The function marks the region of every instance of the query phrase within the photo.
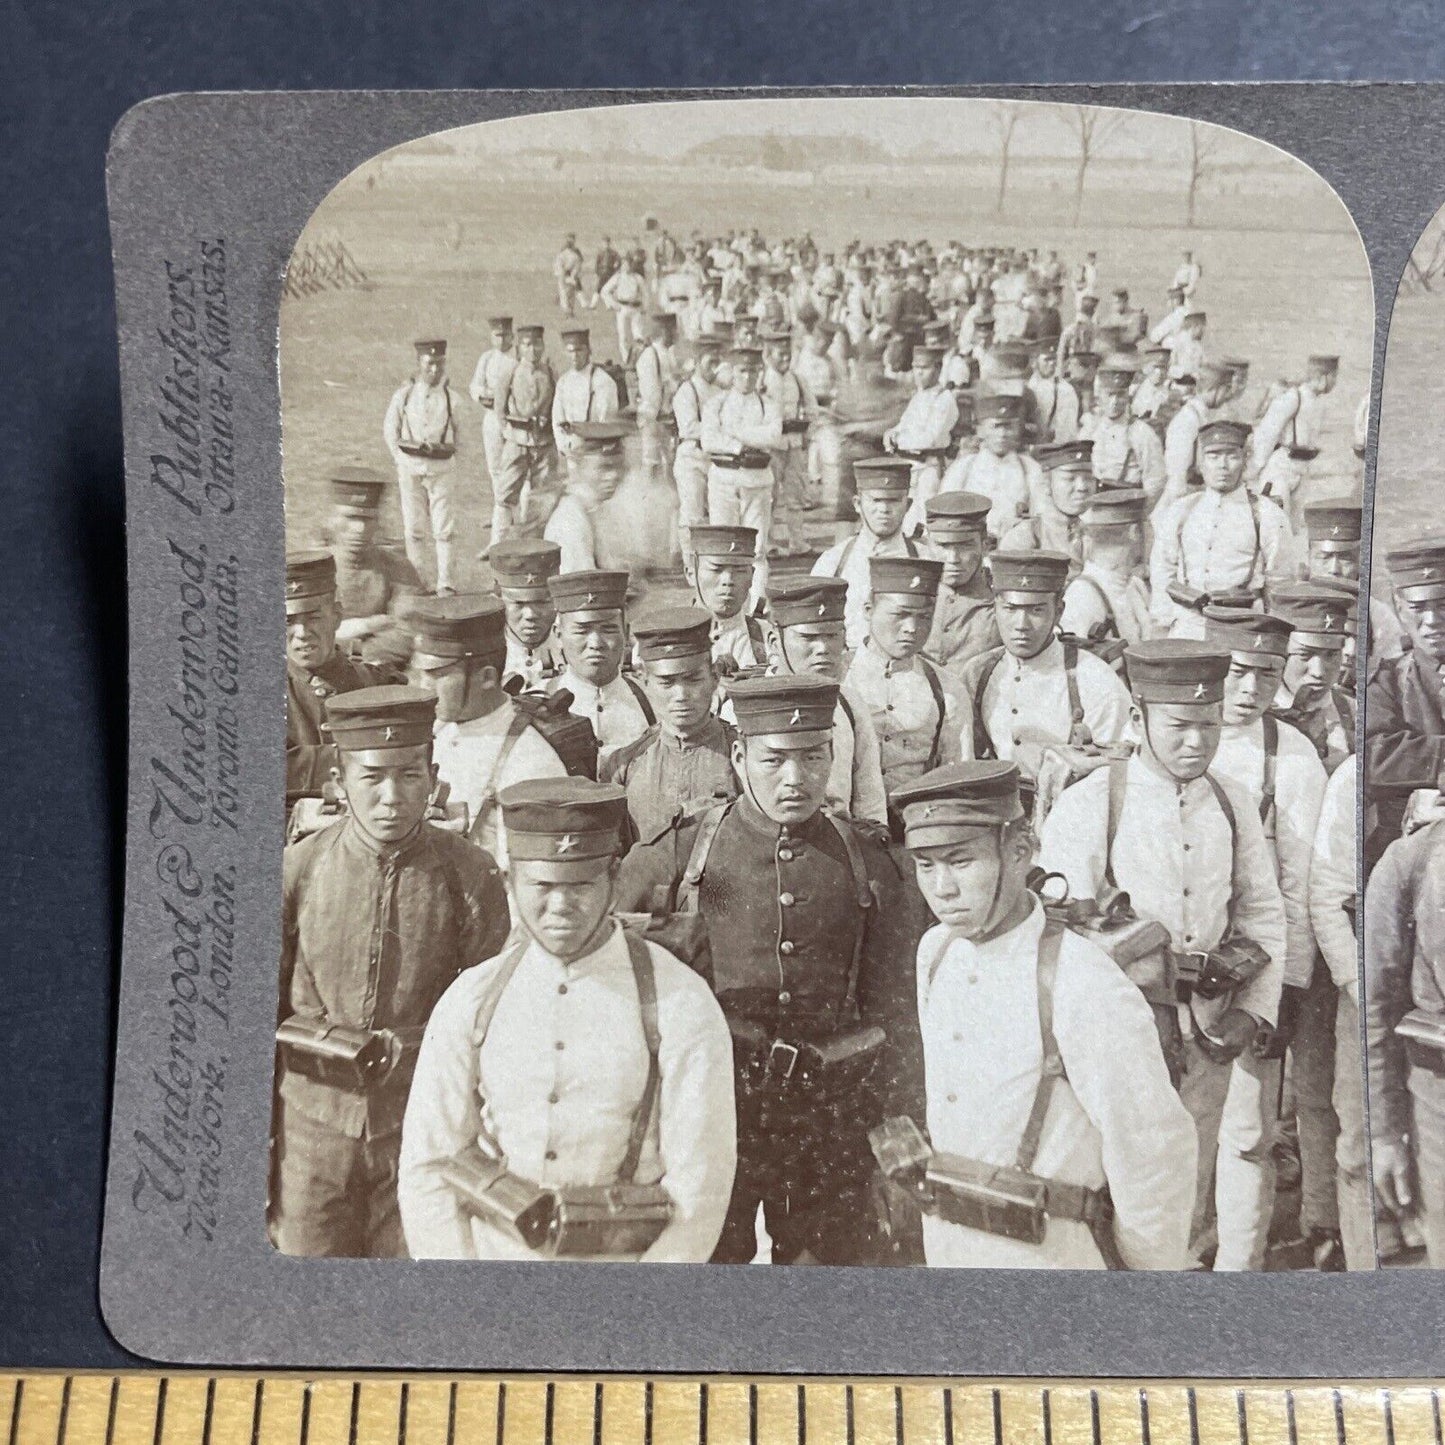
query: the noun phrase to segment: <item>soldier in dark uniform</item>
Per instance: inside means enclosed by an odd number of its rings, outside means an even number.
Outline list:
[[[612,752],[601,767],[599,781],[619,784],[626,789],[628,809],[638,836],[646,841],[658,835],[679,816],[737,796],[738,789],[730,758],[733,731],[712,710],[718,680],[711,654],[711,617],[699,607],[659,608],[636,619],[631,628],[642,664],[643,683],[657,719],[637,740]]]
[[[286,789],[288,806],[298,796],[319,795],[336,765],[336,750],[322,733],[324,703],[331,697],[382,682],[381,673],[365,664],[349,660],[336,646],[339,615],[336,597],[336,562],[328,550],[288,552],[286,559],[287,671]]]
[[[503,680],[520,677],[526,690],[542,690],[563,668],[554,633],[556,610],[549,591],[548,579],[561,573],[561,549],[557,543],[512,534],[493,546],[486,555],[505,608],[506,628],[506,657]]]
[[[731,750],[743,797],[677,823],[652,842],[635,848],[622,865],[618,901],[623,910],[652,909],[663,896],[680,912],[699,912],[710,944],[709,976],[733,1032],[738,1088],[738,1174],[715,1262],[747,1263],[756,1253],[755,1220],[761,1204],[776,1263],[860,1263],[870,1259],[868,1130],[894,1102],[916,1101],[920,1078],[911,959],[925,925],[920,897],[885,848],[822,807],[832,758],[831,737],[838,685],[810,675],[738,679],[729,687],[740,735]]]
[[[404,552],[377,541],[379,513],[387,479],[365,467],[338,468],[329,481],[333,507],[321,540],[331,551],[336,563],[336,597],[340,618],[335,639],[344,650],[395,674],[387,680],[400,681],[409,639],[398,620],[407,600],[423,591],[422,582]]]
[[[1274,593],[1272,611],[1292,624],[1288,656],[1275,714],[1306,733],[1330,773],[1355,749],[1355,701],[1340,683],[1342,660],[1355,624],[1352,615],[1358,600],[1337,581],[1329,583],[1304,582]]]
[[[1411,644],[1402,656],[1375,664],[1368,682],[1365,715],[1365,775],[1375,812],[1375,826],[1366,837],[1364,859],[1367,872],[1393,838],[1399,835],[1409,794],[1418,789],[1438,789],[1445,766],[1445,690],[1442,686],[1442,671],[1445,667],[1445,536],[1432,536],[1386,551],[1385,564],[1392,578],[1397,611]]]
[[[423,1028],[437,1001],[460,972],[495,955],[508,933],[509,917],[504,885],[491,856],[464,839],[423,821],[436,774],[431,759],[435,698],[417,689],[385,685],[330,698],[325,717],[335,737],[348,809],[343,820],[289,847],[284,854],[280,1015],[284,1028],[280,1072],[272,1220],[275,1242],[283,1254],[384,1258],[405,1255],[396,1195],[401,1123]],[[380,1045],[383,1062],[362,1082],[339,1083],[301,1041],[325,1028]]]
[[[958,672],[971,657],[1001,645],[995,614],[993,595],[982,565],[987,545],[987,519],[991,506],[989,497],[959,489],[940,493],[926,504],[926,538],[943,562],[944,568],[933,626],[923,655],[942,667]]]

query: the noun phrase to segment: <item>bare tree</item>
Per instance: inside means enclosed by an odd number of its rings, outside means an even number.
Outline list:
[[[1015,130],[1023,114],[1023,108],[1018,104],[1007,102],[996,102],[989,107],[989,116],[999,143],[1000,162],[996,203],[996,212],[1001,214],[1004,207],[1009,171],[1012,144]]]
[[[1219,147],[1219,132],[1212,127],[1191,119],[1190,126],[1189,169],[1186,224],[1192,229],[1196,223],[1196,206],[1199,187],[1210,170]]]
[[[1124,126],[1127,117],[1124,113],[1083,105],[1075,105],[1066,113],[1068,122],[1078,141],[1079,153],[1075,182],[1075,207],[1074,224],[1078,225],[1081,218],[1085,183],[1089,166],[1110,140],[1116,136]]]

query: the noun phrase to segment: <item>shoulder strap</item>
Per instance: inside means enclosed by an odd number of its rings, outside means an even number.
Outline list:
[[[904,543],[906,555],[911,559],[916,559],[919,555],[918,547],[912,537],[904,536]]]
[[[702,814],[687,863],[675,892],[675,911],[693,913],[698,912],[698,894],[704,875],[708,857],[722,823],[733,803],[728,802],[719,805]]]
[[[942,734],[946,720],[946,701],[942,685],[935,668],[928,660],[920,655],[918,660],[931,694],[937,717],[928,759],[927,767],[930,771],[937,766]]]
[[[856,735],[857,727],[854,709],[840,688],[838,696],[838,702],[848,722],[851,731]]]
[[[1053,1027],[1054,993],[1063,932],[1063,927],[1050,920],[1045,922],[1038,949],[1037,979],[1039,1024],[1042,1044],[1042,1070],[1029,1116],[1022,1135],[1014,1166],[1022,1172],[1031,1172],[1036,1158],[1049,1105],[1056,1083],[1064,1077],[1064,1068]]]
[[[856,1001],[858,979],[869,914],[875,900],[863,855],[856,833],[850,823],[826,810],[823,815],[831,825],[843,844],[853,881],[858,914],[855,929],[854,945],[849,964],[845,987],[844,1006],[845,1014],[851,1017]]]
[[[1231,842],[1231,887],[1226,912],[1226,936],[1233,931],[1236,901],[1235,885],[1238,875],[1238,823],[1233,805],[1223,787],[1210,771],[1206,771],[1203,775],[1229,825]]]
[[[501,744],[487,783],[480,796],[476,813],[470,821],[468,836],[475,841],[483,819],[495,804],[499,788],[499,781],[511,753],[522,735],[530,725],[530,719],[519,709],[515,709]]]
[[[1127,761],[1123,759],[1110,759],[1106,765],[1108,772],[1108,788],[1106,822],[1106,853],[1104,875],[1105,882],[1117,891],[1117,881],[1114,875],[1112,852],[1118,833],[1127,786]]]
[[[474,1052],[479,1051],[485,1040],[501,998],[515,973],[526,951],[530,941],[524,934],[499,956],[497,972],[487,993],[482,997],[473,1020],[472,1035],[472,1047]]]
[[[646,722],[649,727],[654,726],[657,720],[653,709],[643,687],[630,674],[622,673],[621,675],[638,703]]]
[[[660,1036],[655,971],[649,948],[642,938],[623,930],[638,994],[642,1025],[649,1056],[648,1073],[642,1096],[634,1116],[626,1153],[618,1174],[618,1183],[629,1184],[633,1181],[654,1112],[660,1087]]]
[[[1271,713],[1266,711],[1262,719],[1264,753],[1262,794],[1260,806],[1260,816],[1267,836],[1273,837],[1277,782],[1277,769],[1279,734],[1277,718]]]
[[[1077,667],[1079,652],[1077,645],[1066,639],[1063,643],[1064,664],[1072,727],[1076,729],[1084,723],[1085,716],[1079,689],[1077,675]]]
[[[1106,624],[1112,631],[1112,636],[1117,639],[1121,637],[1116,613],[1113,604],[1099,581],[1085,572],[1081,572],[1074,580],[1085,584],[1093,590],[1106,613]],[[1071,694],[1071,706],[1073,700]]]
[[[851,556],[857,541],[856,532],[845,541],[835,564],[832,575],[835,579],[841,577],[843,570]]]
[[[975,757],[980,760],[993,760],[997,758],[997,752],[986,726],[984,718],[984,700],[987,687],[1004,655],[1004,649],[1000,646],[987,654],[980,668],[973,696],[973,743]]]

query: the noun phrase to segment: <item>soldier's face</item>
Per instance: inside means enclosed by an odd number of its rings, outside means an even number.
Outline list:
[[[990,453],[996,456],[1003,456],[1014,449],[1014,428],[1012,422],[1004,418],[988,417],[978,423],[977,432],[981,446]]]
[[[982,563],[983,553],[983,544],[981,536],[973,535],[960,539],[933,543],[943,563],[943,582],[957,591],[968,586],[976,576]]]
[[[696,365],[696,369],[704,381],[710,385],[716,383],[721,360],[716,352],[704,352],[699,355]]]
[[[1357,552],[1334,550],[1324,543],[1312,542],[1309,547],[1309,572],[1312,577],[1326,576],[1347,580],[1358,580],[1360,573],[1360,560]]]
[[[916,655],[926,640],[931,626],[934,609],[934,598],[894,593],[873,594],[866,608],[872,642],[883,654],[892,660],[905,660]]]
[[[1103,391],[1100,398],[1101,407],[1105,417],[1111,420],[1117,420],[1123,417],[1126,411],[1128,402],[1128,395],[1126,391],[1111,388]]]
[[[533,365],[539,365],[543,359],[544,345],[542,338],[529,336],[519,343],[519,354],[522,359]]]
[[[1303,687],[1324,691],[1337,684],[1342,667],[1343,651],[1340,647],[1319,647],[1291,637],[1284,675],[1285,686],[1293,693]]]
[[[1011,655],[1021,658],[1033,657],[1046,648],[1053,639],[1059,618],[1061,604],[1059,596],[1028,592],[1005,592],[995,598],[995,614],[1002,642]]]
[[[757,360],[751,356],[746,358],[735,358],[732,363],[732,377],[734,389],[744,395],[756,391],[761,369]]]
[[[333,656],[339,615],[334,604],[329,604],[287,617],[287,656],[292,663],[305,671],[315,671],[324,665]]]
[[[855,500],[856,510],[865,527],[876,537],[889,538],[897,534],[900,529],[908,508],[908,496],[900,493],[869,490],[859,493]]]
[[[1052,379],[1056,371],[1057,358],[1053,351],[1045,349],[1038,353],[1035,360],[1035,369],[1038,376],[1043,379]]]
[[[409,675],[415,685],[433,695],[437,699],[436,718],[442,723],[458,721],[464,717],[468,686],[468,673],[464,661],[432,657],[419,654],[413,656],[413,664]]]
[[[1406,599],[1397,593],[1396,598],[1398,616],[1413,645],[1419,648],[1436,663],[1445,663],[1445,598]]]
[[[784,671],[795,674],[811,673],[833,681],[841,680],[846,649],[846,624],[841,620],[797,624],[781,629],[777,634],[777,654],[775,659]]]
[[[686,739],[693,737],[703,728],[709,718],[717,681],[710,655],[694,655],[686,657],[654,660],[645,663],[644,680],[646,690],[661,725],[674,736]]]
[[[598,504],[608,501],[615,495],[620,484],[622,473],[622,455],[620,450],[598,450],[588,447],[575,455],[573,479],[577,484],[589,490]]]
[[[503,598],[507,628],[520,644],[529,648],[536,648],[544,642],[551,631],[556,617],[555,607],[549,599],[504,594]]]
[[[831,732],[812,732],[800,736],[786,735],[753,737],[734,741],[731,758],[740,781],[762,812],[775,823],[786,826],[801,824],[814,816],[823,805],[833,757]]]
[[[915,388],[920,391],[930,388],[938,383],[940,372],[940,363],[932,358],[916,360],[912,367],[912,375]]]
[[[791,347],[789,342],[769,343],[766,352],[767,363],[774,371],[785,372],[791,364]]]
[[[498,328],[492,331],[492,344],[494,349],[505,352],[511,349],[513,338],[510,330]]]
[[[626,645],[626,633],[622,614],[617,610],[563,613],[559,618],[558,633],[565,660],[579,678],[596,686],[602,686],[616,678],[620,670]]]
[[[1049,474],[1050,495],[1054,504],[1065,516],[1076,517],[1085,511],[1096,490],[1096,485],[1091,469],[1080,467],[1058,467]]]
[[[1230,726],[1241,726],[1253,723],[1271,706],[1278,690],[1284,666],[1284,659],[1235,655],[1224,683],[1223,723]]]
[[[729,619],[738,615],[745,603],[751,586],[754,568],[751,558],[745,563],[709,556],[699,556],[694,565],[694,578],[699,597],[705,607],[715,617]]]
[[[420,379],[428,385],[434,386],[440,382],[445,370],[445,360],[440,356],[431,353],[420,356],[419,373]]]
[[[575,372],[586,368],[590,361],[590,345],[585,341],[569,339],[566,344],[566,350],[570,366]]]
[[[1007,916],[1020,898],[1028,865],[1027,831],[1021,828],[1005,831],[991,827],[979,829],[953,843],[911,851],[919,889],[937,920],[966,938],[975,938],[990,931],[1000,917]]]
[[[1169,775],[1181,781],[1189,781],[1199,777],[1205,772],[1217,752],[1222,724],[1221,704],[1201,703],[1153,703],[1142,709],[1137,705],[1132,709],[1135,729],[1144,740],[1143,745]]]
[[[612,906],[619,863],[615,858],[590,862],[513,861],[509,867],[509,878],[520,921],[530,936],[555,957],[567,963],[596,948]]]
[[[333,515],[331,530],[337,544],[343,551],[353,555],[361,552],[371,543],[376,531],[376,518],[375,513],[358,509],[338,508]]]
[[[1202,450],[1200,457],[1200,470],[1205,487],[1212,491],[1224,493],[1233,491],[1243,479],[1245,456],[1243,448],[1235,445],[1223,446],[1214,445]]]
[[[341,752],[340,781],[352,816],[365,833],[376,842],[386,844],[399,842],[410,836],[423,821],[436,777],[429,743],[410,747]]]

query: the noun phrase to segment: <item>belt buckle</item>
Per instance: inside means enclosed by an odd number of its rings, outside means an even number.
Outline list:
[[[782,1040],[774,1040],[770,1047],[765,1068],[765,1074],[781,1078],[785,1082],[791,1080],[801,1054],[801,1048]],[[786,1056],[786,1066],[780,1069],[775,1068],[775,1061],[780,1054]]]
[[[1192,978],[1177,980],[1176,993],[1180,1002],[1187,1002],[1193,990],[1193,983],[1203,976],[1209,957],[1208,951],[1199,950],[1186,950],[1177,955],[1181,960],[1195,960]]]

